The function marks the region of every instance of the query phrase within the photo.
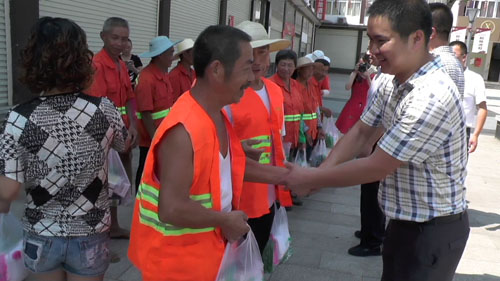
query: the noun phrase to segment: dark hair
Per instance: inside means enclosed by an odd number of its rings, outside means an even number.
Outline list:
[[[22,83],[26,84],[32,92],[39,92],[54,89],[64,89],[81,90],[87,87],[91,80],[93,72],[92,63],[93,53],[88,49],[85,32],[75,23],[69,19],[61,18],[42,17],[37,22],[33,28],[26,47],[21,51],[21,59],[23,68],[23,72],[20,79]]]
[[[325,59],[323,59],[319,58],[321,59],[316,59],[315,62],[317,62],[321,63],[325,66],[329,66],[330,65],[328,61]]]
[[[241,51],[239,45],[240,42],[250,42],[251,38],[248,34],[234,27],[219,25],[213,25],[208,27],[199,35],[194,44],[193,51],[193,63],[195,71],[197,77],[202,78],[208,65],[212,62],[216,60],[220,61],[224,67],[226,77],[229,77],[233,70],[235,63],[241,55]]]
[[[453,14],[450,8],[446,5],[442,3],[430,3],[429,6],[432,13],[432,18],[433,26],[436,30],[439,37],[444,40],[448,40],[449,35],[453,24]]]
[[[460,50],[462,54],[462,55],[466,55],[468,53],[466,44],[460,41],[454,41],[450,43],[449,42],[449,46],[453,47],[454,46],[459,46]]]
[[[285,59],[289,59],[293,60],[295,67],[297,64],[297,55],[295,52],[295,51],[288,49],[283,49],[285,50],[281,50],[276,54],[275,61],[276,66],[280,61]]]
[[[368,10],[369,17],[387,17],[391,25],[391,28],[398,33],[401,38],[406,39],[413,33],[418,30],[422,30],[425,35],[425,43],[428,44],[430,36],[432,32],[432,16],[428,4],[423,0],[376,0]]]

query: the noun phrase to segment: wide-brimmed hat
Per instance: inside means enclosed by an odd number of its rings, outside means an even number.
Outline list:
[[[314,63],[314,61],[309,57],[305,56],[300,58],[297,60],[297,69],[303,67],[311,65],[315,64]]]
[[[235,27],[241,30],[248,34],[252,39],[251,43],[252,48],[257,48],[269,45],[269,51],[272,52],[282,50],[290,46],[291,42],[285,39],[270,39],[268,34],[265,29],[260,23],[249,21],[244,21],[239,24]]]
[[[176,45],[176,50],[174,54],[174,59],[178,59],[180,55],[181,54],[193,48],[194,44],[194,42],[192,39],[188,38],[185,39],[179,42],[180,43]]]
[[[155,57],[161,54],[167,50],[171,48],[180,42],[180,41],[173,42],[166,36],[157,36],[150,41],[149,48],[149,52],[145,52],[139,55],[139,57],[150,58]]]

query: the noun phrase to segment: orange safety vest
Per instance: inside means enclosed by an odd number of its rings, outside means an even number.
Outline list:
[[[262,78],[270,99],[270,114],[258,94],[250,87],[246,89],[244,94],[239,103],[230,105],[232,115],[233,125],[237,135],[241,140],[252,139],[262,140],[262,143],[252,146],[255,148],[264,148],[265,150],[258,161],[262,164],[284,166],[284,161],[285,157],[281,137],[281,129],[283,125],[283,96],[281,88],[268,79]],[[269,213],[268,184],[262,183],[244,182],[241,198],[240,207],[250,218],[257,218]],[[290,191],[285,191],[283,186],[275,186],[277,198],[283,206],[292,206]],[[272,163],[271,153],[273,154],[275,163]]]
[[[225,248],[226,242],[219,227],[210,227],[201,229],[185,228],[161,222],[159,218],[158,207],[160,188],[160,183],[155,174],[156,160],[156,149],[165,134],[173,127],[178,124],[182,124],[190,136],[194,153],[194,173],[190,193],[190,198],[206,207],[217,211],[221,211],[221,196],[219,162],[220,151],[216,128],[211,118],[192,96],[190,91],[180,97],[168,115],[158,128],[153,139],[145,164],[144,172],[137,196],[133,216],[128,255],[133,264],[140,270],[143,275],[144,280],[189,280],[212,281],[216,278]],[[225,120],[229,138],[231,158],[233,194],[232,203],[234,209],[238,209],[242,187],[246,159],[240,142],[226,117]]]

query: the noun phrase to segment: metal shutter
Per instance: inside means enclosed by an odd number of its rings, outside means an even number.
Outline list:
[[[199,33],[209,26],[218,24],[219,12],[219,0],[205,0],[201,1],[197,0],[172,0],[171,6],[170,25],[170,37],[174,40],[180,40],[186,38],[190,38],[194,40],[198,37]]]
[[[242,22],[246,20],[250,20],[251,6],[251,1],[249,0],[228,0],[227,13],[228,19],[230,15],[231,16],[234,16],[234,24],[235,26]],[[226,22],[227,24],[227,20],[226,18]]]
[[[8,1],[0,0],[0,114],[0,118],[3,118],[5,113],[9,110],[9,97],[11,92],[12,92],[11,88],[12,84],[11,77],[12,72],[11,68],[10,45],[9,11]]]
[[[139,0],[135,1],[119,0],[39,0],[40,17],[47,16],[68,18],[74,21],[78,24],[85,30],[89,47],[93,52],[97,52],[102,48],[103,44],[99,34],[101,33],[103,23],[107,18],[115,16],[124,18],[129,22],[130,32],[130,38],[133,43],[133,53],[138,54],[149,50],[149,41],[157,35],[158,9],[158,0]]]

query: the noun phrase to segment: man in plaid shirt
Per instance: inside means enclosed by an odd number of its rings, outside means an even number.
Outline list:
[[[439,56],[435,57],[428,52],[429,38],[432,32],[432,17],[428,4],[423,0],[377,0],[370,6],[367,33],[370,39],[370,51],[379,61],[383,73],[394,75],[394,79],[383,79],[372,103],[353,128],[338,142],[323,165],[317,169],[303,169],[289,164],[291,170],[284,182],[297,194],[302,195],[323,187],[342,187],[382,180],[378,196],[380,205],[386,216],[390,219],[383,244],[383,269],[382,280],[429,281],[451,281],[468,239],[469,229],[464,183],[466,174],[467,150],[465,135],[465,120],[459,91],[451,78],[444,70]],[[368,146],[372,146],[381,135],[376,150],[369,157],[354,159]]]

